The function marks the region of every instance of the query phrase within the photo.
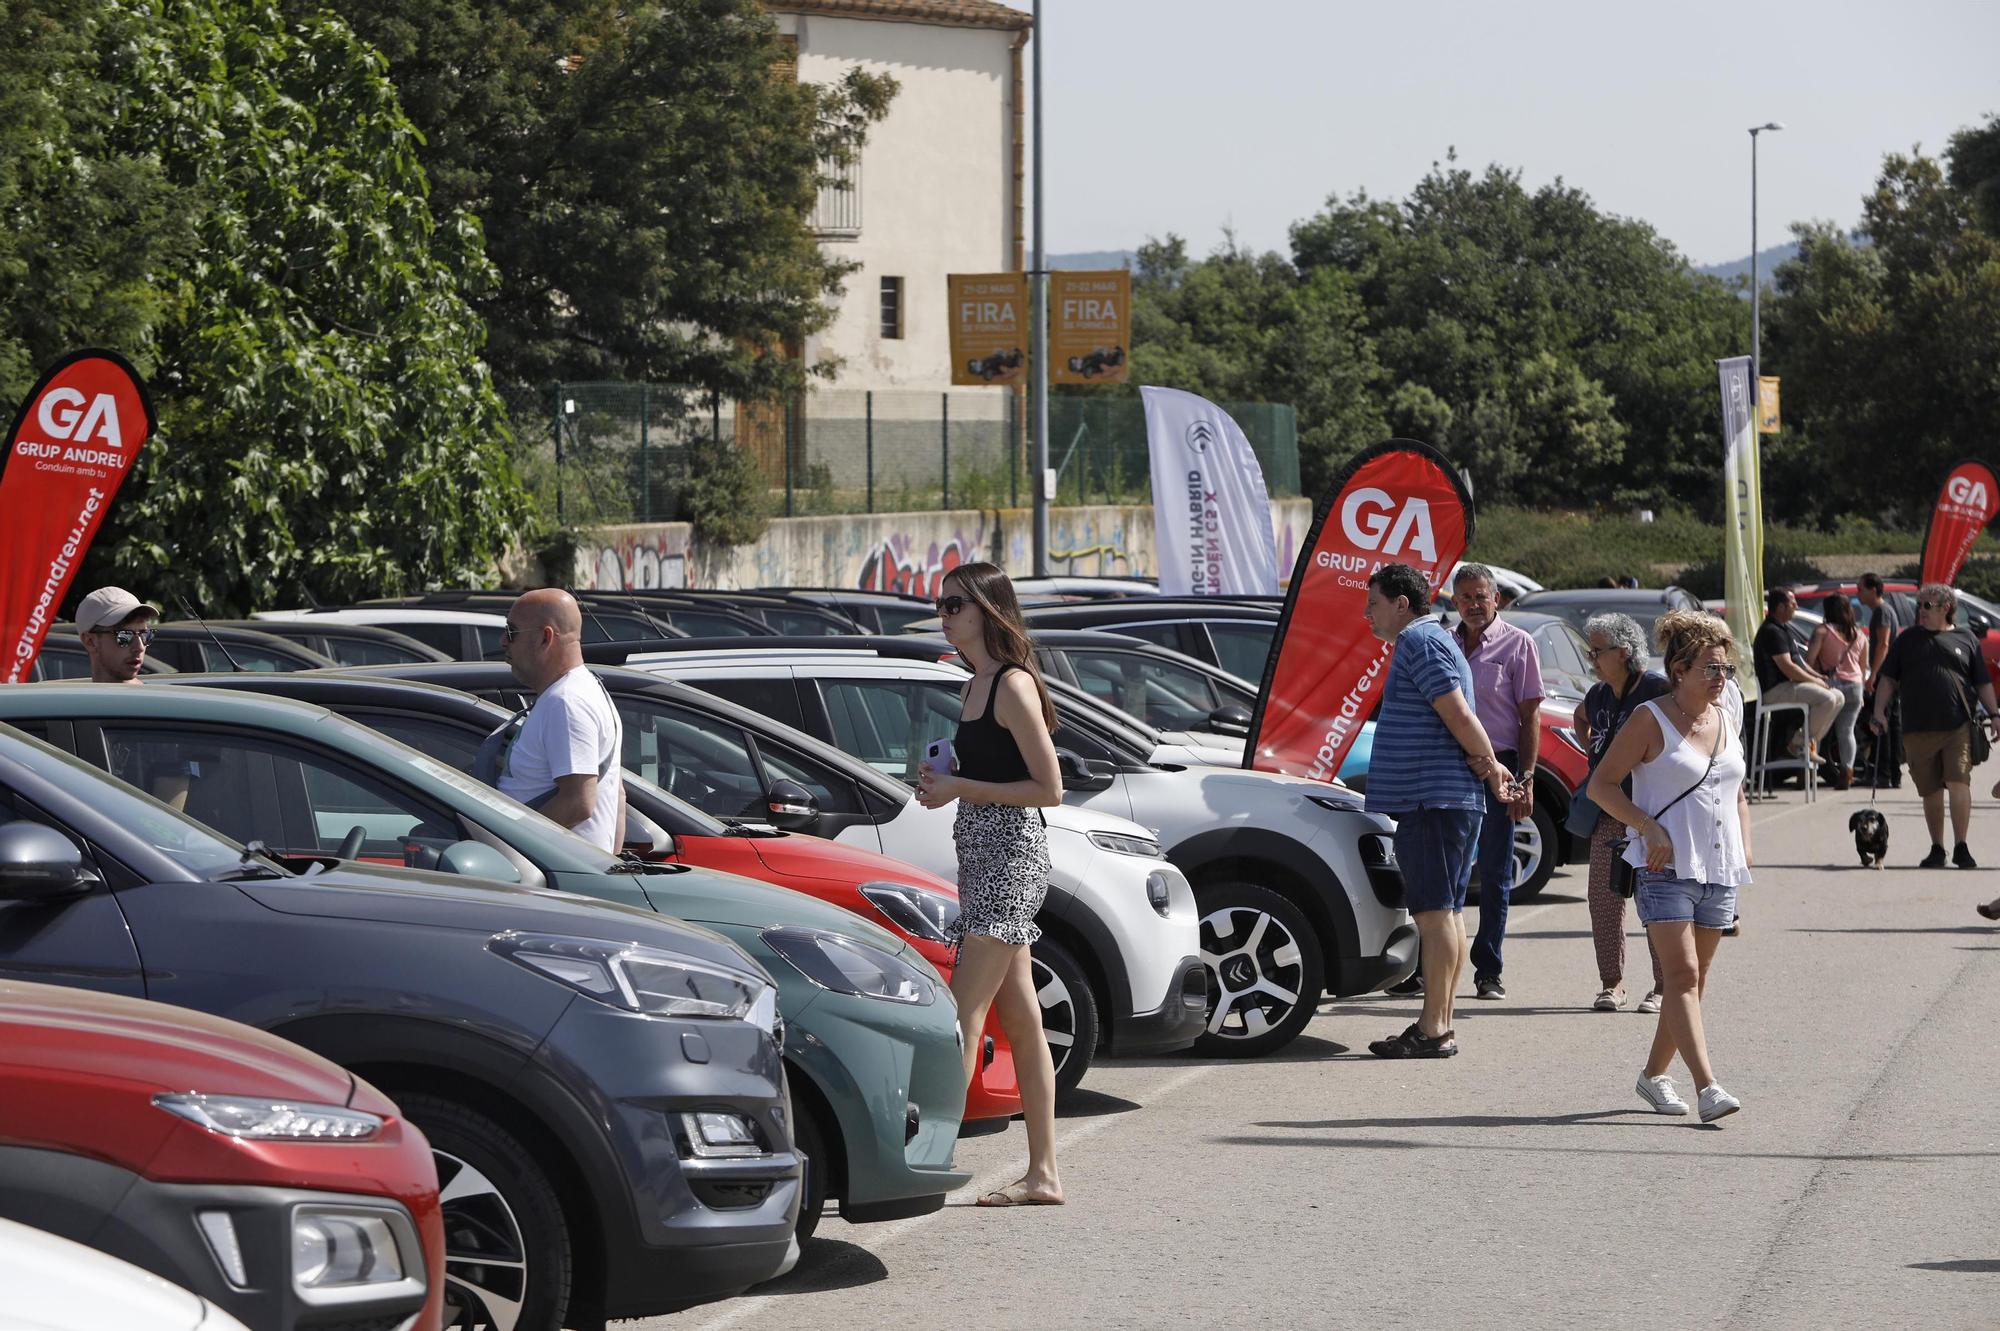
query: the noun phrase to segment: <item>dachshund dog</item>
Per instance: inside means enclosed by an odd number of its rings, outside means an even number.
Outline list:
[[[1858,810],[1851,815],[1848,826],[1854,834],[1856,849],[1863,867],[1881,869],[1888,847],[1888,825],[1885,817],[1872,807]]]

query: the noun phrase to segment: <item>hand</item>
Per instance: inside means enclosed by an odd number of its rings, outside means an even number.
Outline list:
[[[1871,732],[1877,735],[1885,734],[1886,726],[1884,718],[1878,714],[1870,717],[1869,724]]]
[[[1657,821],[1649,819],[1646,827],[1642,829],[1647,851],[1647,867],[1655,872],[1669,868],[1673,860],[1673,846],[1669,835]]]
[[[924,807],[930,809],[942,808],[961,796],[964,784],[962,779],[949,773],[937,773],[928,762],[920,765],[918,787],[916,799]]]
[[[1531,782],[1524,778],[1514,784],[1509,802],[1509,813],[1512,820],[1516,822],[1525,821],[1533,816],[1534,802]]]

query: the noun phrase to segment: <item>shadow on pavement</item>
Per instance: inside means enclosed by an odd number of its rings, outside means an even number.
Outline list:
[[[1201,1064],[1229,1064],[1245,1062],[1260,1064],[1304,1063],[1334,1059],[1349,1052],[1348,1046],[1310,1034],[1301,1034],[1280,1049],[1251,1059],[1221,1058],[1204,1058],[1190,1052],[1157,1057],[1121,1058],[1107,1061],[1119,1067],[1150,1068],[1170,1068]],[[1358,1010],[1348,1007],[1323,1005],[1317,1011],[1319,1017],[1344,1015]]]
[[[1375,1128],[1558,1126],[1570,1126],[1608,1119],[1622,1119],[1637,1115],[1651,1115],[1651,1110],[1621,1109],[1557,1115],[1520,1116],[1514,1115],[1467,1115],[1423,1117],[1340,1119],[1309,1121],[1262,1121],[1251,1125],[1259,1128],[1304,1130]]]
[[[1970,934],[1989,935],[1994,931],[1990,925],[1972,926],[1972,925],[1957,926],[1853,928],[1797,928],[1790,931],[1811,934],[1827,933],[1836,934]]]
[[[1590,930],[1510,930],[1507,936],[1511,939],[1529,938],[1546,939],[1585,939],[1594,937]]]
[[[1055,1115],[1056,1119],[1091,1118],[1126,1113],[1143,1108],[1141,1104],[1119,1097],[1092,1090],[1086,1087],[1079,1087],[1064,1094],[1057,1105]]]
[[[1948,1261],[1913,1263],[1908,1265],[1908,1269],[1915,1269],[1952,1272],[1983,1273],[2000,1273],[2000,1259],[1962,1259]]]
[[[856,1244],[816,1236],[804,1245],[797,1266],[786,1275],[754,1287],[750,1292],[755,1295],[784,1295],[817,1293],[862,1287],[888,1278],[887,1266],[874,1253]]]
[[[1227,1136],[1202,1139],[1215,1145],[1373,1149],[1437,1149],[1565,1154],[1689,1156],[1712,1158],[1712,1152],[1561,1145],[1533,1146],[1510,1142],[1484,1144],[1471,1142],[1374,1138],[1287,1136]],[[1808,1152],[1731,1152],[1730,1158],[1817,1162],[1897,1165],[1967,1159],[2000,1158],[2000,1151],[1928,1152],[1887,1152],[1875,1154],[1828,1154]],[[1728,1131],[1723,1123],[1701,1124],[1690,1117],[1668,1118],[1642,1108],[1578,1116],[1577,1121],[1630,1116],[1630,1122],[1600,1124],[1604,1126],[1650,1127],[1665,1131],[1693,1128],[1707,1134],[1720,1135]],[[1562,1125],[1570,1121],[1563,1116],[1518,1119],[1518,1123]],[[1448,1125],[1452,1119],[1384,1120],[1385,1125],[1404,1124],[1422,1126],[1429,1121]],[[1472,1117],[1469,1121],[1487,1126],[1507,1126],[1510,1119]]]

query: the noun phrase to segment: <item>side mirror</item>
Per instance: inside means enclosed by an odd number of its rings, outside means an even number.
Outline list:
[[[649,860],[670,859],[678,853],[678,846],[672,834],[641,813],[628,802],[621,847]]]
[[[483,842],[468,839],[452,843],[441,852],[436,867],[442,872],[519,884],[521,879],[518,869],[504,854]]]
[[[788,779],[779,779],[774,781],[764,800],[769,823],[784,830],[806,830],[818,821],[819,814],[816,797],[801,785]]]
[[[0,824],[0,898],[15,900],[51,900],[79,894],[96,881],[94,874],[84,868],[80,850],[66,836],[42,824],[18,820]]]
[[[1248,709],[1238,704],[1226,704],[1215,709],[1209,714],[1207,728],[1216,733],[1248,737],[1252,718]]]
[[[1063,790],[1070,792],[1095,792],[1109,789],[1115,782],[1115,770],[1107,763],[1093,763],[1071,750],[1057,749]]]

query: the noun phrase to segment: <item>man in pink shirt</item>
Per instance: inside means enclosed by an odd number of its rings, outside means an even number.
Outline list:
[[[1504,999],[1502,952],[1511,891],[1515,880],[1514,823],[1533,816],[1533,778],[1539,750],[1539,707],[1543,694],[1538,652],[1531,635],[1499,619],[1496,580],[1488,567],[1467,562],[1459,567],[1453,579],[1453,603],[1461,619],[1455,633],[1470,667],[1474,684],[1473,709],[1497,756],[1513,776],[1523,777],[1512,800],[1499,800],[1489,789],[1478,841],[1479,925],[1470,950],[1477,999]]]

